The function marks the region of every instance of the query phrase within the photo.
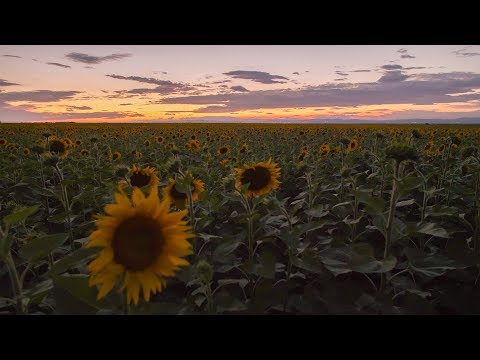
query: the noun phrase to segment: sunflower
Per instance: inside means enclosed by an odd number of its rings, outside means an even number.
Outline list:
[[[278,179],[280,175],[280,168],[269,159],[267,162],[254,163],[250,165],[245,164],[243,168],[236,168],[237,175],[236,184],[236,188],[239,189],[244,185],[249,184],[247,191],[247,196],[256,196],[265,194],[274,189],[277,189],[280,183]]]
[[[157,137],[156,142],[160,144],[161,143],[165,140],[164,139],[162,136],[158,136],[160,137]]]
[[[121,153],[119,152],[113,152],[112,155],[112,160],[119,160],[121,157]]]
[[[81,155],[84,156],[88,156],[90,154],[88,150],[84,149],[83,148],[80,152]]]
[[[150,146],[150,142],[148,139],[144,141],[144,145],[147,147]]]
[[[300,162],[304,160],[304,159],[308,154],[309,153],[307,149],[302,149],[297,159]]]
[[[58,139],[54,139],[50,141],[49,146],[49,151],[58,155],[62,158],[64,158],[68,155],[69,151],[67,149],[67,144],[62,140]]]
[[[3,146],[7,144],[7,140],[2,138],[1,140],[0,138],[0,146]]]
[[[326,156],[330,153],[331,149],[329,144],[324,144],[320,146],[320,155],[322,156]]]
[[[75,146],[79,146],[83,143],[82,140],[76,140],[75,142]]]
[[[354,151],[358,148],[359,144],[358,146],[358,140],[356,139],[352,139],[349,145],[348,146],[348,151],[349,153]]]
[[[196,151],[200,150],[201,144],[198,140],[192,139],[193,140],[189,140],[186,144],[185,147],[190,150],[195,151]]]
[[[228,146],[222,146],[222,147],[218,149],[218,154],[221,155],[226,155],[230,150]]]
[[[163,189],[163,193],[165,198],[172,203],[179,209],[184,209],[187,202],[187,195],[178,191],[176,188],[177,183],[175,179],[169,178],[169,184]],[[197,201],[200,193],[204,191],[204,184],[201,180],[193,179],[191,184],[192,198],[193,202]]]
[[[143,168],[139,166],[134,165],[131,169],[130,184],[134,187],[138,187],[140,188],[148,185],[155,188],[159,184],[159,179],[156,174],[156,169],[152,167],[147,167]]]
[[[116,203],[105,206],[104,210],[108,215],[99,215],[96,224],[97,228],[90,236],[86,247],[103,247],[98,256],[87,266],[90,273],[89,286],[101,285],[97,298],[101,299],[112,290],[119,278],[124,280],[120,290],[126,289],[128,303],[138,304],[141,289],[146,302],[150,300],[150,295],[161,291],[166,285],[166,277],[173,276],[180,266],[190,265],[183,257],[192,254],[191,245],[187,240],[195,235],[189,233],[190,228],[183,219],[187,210],[169,213],[169,200],[159,201],[157,188],[153,189],[147,198],[139,189],[135,188],[132,195],[133,207],[127,195],[122,192],[115,194]]]
[[[28,148],[24,148],[22,152],[25,157],[28,157],[30,154],[30,149]]]
[[[64,138],[63,141],[67,146],[69,146],[73,145],[73,142],[68,138]]]
[[[248,151],[248,144],[243,144],[241,150],[240,148],[240,153],[244,153]]]
[[[452,143],[451,148],[452,151],[455,151],[458,147],[458,145],[454,143]]]
[[[423,152],[424,154],[428,154],[432,149],[434,145],[433,141],[429,141],[425,147],[424,146]]]

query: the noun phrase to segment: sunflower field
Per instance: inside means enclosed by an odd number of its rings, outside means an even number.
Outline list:
[[[480,314],[480,127],[463,125],[389,125],[141,124],[0,124],[0,314],[330,314]]]

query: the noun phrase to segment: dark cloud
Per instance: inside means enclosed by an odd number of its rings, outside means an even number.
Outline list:
[[[405,67],[407,68],[403,68],[403,70],[407,70],[420,69],[424,69],[427,67]]]
[[[32,59],[32,61],[38,62],[38,59]]]
[[[337,81],[344,81],[348,79],[346,78],[337,78],[333,80]]]
[[[3,102],[28,101],[26,102],[55,102],[61,100],[68,99],[80,93],[79,91],[63,91],[41,90],[35,90],[31,91],[11,92],[0,93],[0,103]]]
[[[149,78],[136,76],[124,76],[112,74],[107,74],[106,76],[111,78],[125,80],[129,80],[144,83],[159,85],[165,85],[170,86],[175,83],[173,83],[170,81],[157,79],[153,78]]]
[[[403,54],[407,53],[409,51],[407,49],[403,48],[400,49],[396,52]]]
[[[6,54],[2,56],[5,56],[3,57],[18,58],[23,58],[21,56],[13,55]]]
[[[249,92],[249,90],[242,86],[231,86],[230,89],[231,89],[238,92]]]
[[[133,103],[121,103],[118,105],[123,106],[133,105],[131,104]]]
[[[462,102],[471,100],[480,99],[480,94],[472,94],[453,96],[448,94],[466,93],[480,87],[480,74],[470,73],[459,73],[418,74],[410,77],[408,81],[398,81],[402,77],[407,75],[399,74],[388,76],[397,77],[395,81],[384,81],[365,83],[329,83],[317,86],[311,86],[296,90],[289,89],[283,90],[253,91],[246,93],[229,93],[210,95],[172,97],[162,99],[159,103],[170,104],[193,104],[201,106],[194,112],[227,112],[268,108],[340,106],[354,106],[384,104],[426,104]]]
[[[0,79],[0,87],[4,87],[9,86],[19,85],[20,84],[10,82],[6,80],[2,79]]]
[[[395,64],[388,64],[381,66],[382,69],[387,70],[399,70],[403,68],[401,65]]]
[[[461,48],[463,49],[453,51],[454,54],[460,57],[469,57],[480,56],[480,52],[474,51],[470,51],[468,50],[472,47],[464,47],[466,48]]]
[[[61,63],[51,62],[47,62],[46,64],[55,66],[65,68],[71,68],[71,66],[62,64]]]
[[[411,59],[416,58],[415,56],[407,54],[403,54],[402,53],[401,58],[406,59]]]
[[[211,84],[221,84],[228,83],[232,82],[232,80],[226,79],[227,80],[223,80],[211,82]]]
[[[65,57],[73,61],[88,64],[99,64],[106,61],[110,61],[119,60],[132,56],[132,54],[125,53],[121,54],[113,54],[105,56],[95,56],[87,54],[82,53],[72,52],[73,53],[66,54]]]
[[[291,74],[296,75],[300,75],[300,73],[298,72],[294,72]]]
[[[229,76],[233,78],[251,80],[255,82],[266,84],[284,83],[287,81],[277,81],[280,80],[290,80],[283,76],[277,75],[273,75],[267,72],[255,71],[250,71],[238,70],[236,71],[232,71],[222,74]]]
[[[371,72],[371,70],[365,69],[361,69],[359,70],[354,70],[350,72],[354,72],[361,73],[366,72]]]
[[[94,69],[94,67],[90,66],[84,66],[84,68],[89,69]]]
[[[385,72],[383,76],[377,81],[379,82],[395,82],[402,81],[406,80],[409,76],[400,71],[394,70],[396,71],[389,71]]]
[[[67,110],[69,111],[82,110],[92,110],[92,108],[88,106],[67,106]]]
[[[340,76],[344,76],[343,77],[350,75],[346,72],[339,71],[335,71],[336,74]]]

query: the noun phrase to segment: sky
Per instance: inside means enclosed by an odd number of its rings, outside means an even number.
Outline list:
[[[15,122],[76,121],[81,122],[148,122],[201,120],[208,121],[303,121],[325,119],[364,119],[379,120],[480,118],[480,46],[430,45],[252,45],[182,45],[174,46],[38,45],[26,46],[0,45],[0,122]]]

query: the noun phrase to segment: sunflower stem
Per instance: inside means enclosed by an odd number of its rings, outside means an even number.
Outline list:
[[[67,189],[64,183],[64,178],[63,174],[61,170],[56,163],[55,168],[60,178],[60,183],[62,190],[62,194],[64,205],[65,210],[67,215],[68,228],[69,234],[69,240],[72,251],[76,250],[75,249],[74,241],[70,211],[70,206]]]
[[[26,310],[23,303],[22,286],[19,275],[17,270],[12,256],[10,251],[8,251],[5,261],[8,269],[12,285],[12,289],[15,297],[16,303],[16,309],[18,314],[26,314]]]

